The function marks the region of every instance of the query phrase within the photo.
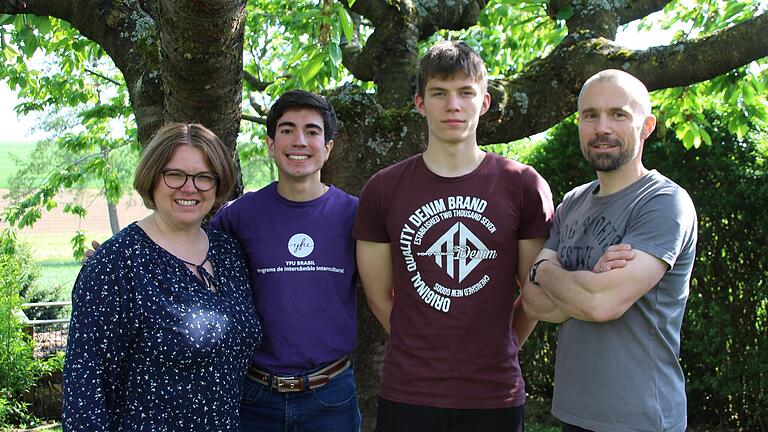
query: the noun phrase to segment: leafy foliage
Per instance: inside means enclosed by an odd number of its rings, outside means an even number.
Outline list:
[[[334,86],[344,79],[349,79],[341,64],[342,54],[341,46],[354,37],[355,28],[348,11],[338,2],[332,0],[312,1],[263,1],[249,0],[245,41],[248,63],[245,69],[267,85],[265,90],[268,95],[275,96],[289,89],[300,88],[316,91],[329,86]]]
[[[0,74],[17,93],[22,102],[15,109],[21,114],[36,112],[45,116],[39,127],[47,131],[53,137],[39,145],[33,157],[22,166],[13,182],[11,195],[15,202],[3,213],[3,220],[22,228],[33,224],[42,216],[42,212],[58,206],[57,195],[65,189],[82,187],[96,183],[110,202],[116,203],[122,195],[139,150],[135,137],[135,128],[129,119],[132,113],[128,100],[128,93],[121,75],[100,47],[82,36],[66,22],[53,18],[30,15],[0,15],[0,41],[4,60],[0,66]],[[63,211],[83,217],[86,209],[70,202]],[[79,256],[85,249],[81,243],[76,247],[75,256]],[[114,136],[114,129],[126,131],[122,136]]]
[[[508,0],[491,0],[483,10],[477,25],[462,31],[443,31],[421,46],[424,50],[436,40],[443,39],[464,40],[481,54],[491,77],[513,76],[523,71],[527,65],[536,59],[544,57],[566,36],[567,30],[562,19],[553,21],[547,14],[547,3],[542,1]]]
[[[768,252],[768,215],[765,211],[765,202],[768,197],[768,152],[757,143],[766,143],[766,135],[752,132],[741,138],[731,133],[727,125],[712,113],[704,113],[711,125],[712,146],[705,146],[696,151],[686,150],[679,146],[656,143],[651,150],[654,163],[687,189],[695,202],[699,216],[699,233],[698,252],[691,285],[691,293],[684,325],[681,356],[688,383],[689,407],[696,412],[691,418],[698,422],[716,425],[724,423],[750,430],[765,430],[764,420],[768,415],[768,377],[765,366],[768,361],[768,350],[764,343],[768,338],[768,286],[766,282],[768,267],[765,257]]]
[[[768,103],[765,96],[768,77],[765,59],[708,81],[682,88],[665,89],[655,95],[660,102],[658,114],[664,121],[658,129],[661,136],[671,131],[686,148],[712,144],[712,138],[708,132],[713,126],[703,113],[706,108],[717,107],[720,123],[727,126],[729,133],[740,139],[745,138],[751,124],[764,129],[768,118]],[[637,30],[649,32],[676,30],[671,42],[676,42],[706,37],[725,27],[748,20],[767,9],[768,3],[745,0],[705,0],[694,2],[688,1],[670,2],[661,13],[645,18],[637,23]]]
[[[38,365],[34,360],[32,354],[33,345],[30,337],[24,332],[18,315],[21,303],[20,292],[26,291],[33,282],[36,276],[29,263],[29,255],[18,246],[13,230],[7,229],[0,234],[0,425],[9,424],[26,423],[32,420],[26,410],[26,406],[20,402],[20,395],[33,384],[39,373]]]

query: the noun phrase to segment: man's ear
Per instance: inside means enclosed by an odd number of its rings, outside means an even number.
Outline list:
[[[267,135],[266,142],[267,146],[270,157],[274,157],[274,140],[268,136]]]
[[[641,139],[645,140],[650,136],[655,129],[656,123],[656,117],[650,113],[645,119],[642,126]]]
[[[424,100],[423,96],[416,94],[414,97],[414,104],[418,112],[423,116],[425,116]]]
[[[327,161],[331,153],[334,143],[334,141],[333,140],[329,140],[329,141],[325,143],[326,153],[326,155],[325,160]]]
[[[481,108],[480,115],[482,115],[486,113],[489,109],[491,104],[491,100],[492,100],[490,93],[486,91],[484,94],[483,98],[483,102]]]

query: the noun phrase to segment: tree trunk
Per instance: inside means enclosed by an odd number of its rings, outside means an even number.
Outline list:
[[[244,0],[221,0],[202,2],[191,0],[163,0],[158,2],[158,17],[157,22],[160,50],[160,67],[163,85],[165,119],[169,121],[198,122],[213,130],[234,154],[240,124],[243,70],[243,38],[246,9]],[[242,183],[238,182],[234,195],[242,194]],[[235,161],[239,171],[239,159],[235,156]]]
[[[107,201],[108,213],[111,231],[114,236],[120,229],[120,225],[119,225],[117,209],[115,203],[111,202],[112,201]]]

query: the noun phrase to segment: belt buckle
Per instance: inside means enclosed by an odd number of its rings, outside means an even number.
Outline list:
[[[304,378],[295,376],[285,377],[281,377],[273,376],[272,387],[279,392],[296,392],[304,390],[301,381]]]

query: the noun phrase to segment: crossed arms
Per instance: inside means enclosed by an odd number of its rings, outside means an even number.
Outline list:
[[[614,320],[620,317],[639,299],[656,285],[668,269],[668,265],[660,259],[645,252],[631,249],[629,245],[615,245],[609,247],[591,271],[568,271],[562,268],[556,252],[549,249],[543,249],[535,261],[546,260],[539,265],[536,272],[535,283],[526,282],[522,294],[524,309],[530,318],[549,322],[560,323],[572,318],[588,321],[603,322]]]

